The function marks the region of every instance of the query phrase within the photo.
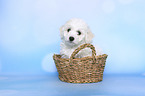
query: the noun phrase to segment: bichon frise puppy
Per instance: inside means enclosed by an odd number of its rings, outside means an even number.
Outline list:
[[[81,45],[87,43],[92,43],[92,40],[94,36],[92,32],[90,30],[87,24],[82,20],[77,18],[73,18],[66,22],[67,23],[63,25],[60,29],[60,36],[62,41],[61,44],[61,48],[60,53],[63,59],[64,58],[70,58],[71,55],[74,51],[76,49]],[[80,58],[90,56],[92,56],[92,52],[91,49],[87,48],[86,48],[82,50],[77,54],[76,54],[75,58]],[[102,52],[97,50],[97,55],[100,55],[101,53]]]

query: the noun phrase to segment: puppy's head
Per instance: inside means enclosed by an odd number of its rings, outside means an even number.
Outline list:
[[[89,43],[91,42],[93,37],[94,37],[93,33],[91,32],[88,26],[83,20],[75,18],[73,18],[66,22],[67,23],[63,25],[60,29],[60,33],[61,39],[64,43],[70,45],[68,46],[73,46],[85,43]]]

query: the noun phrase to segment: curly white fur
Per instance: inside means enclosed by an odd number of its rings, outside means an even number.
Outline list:
[[[70,57],[74,50],[80,46],[81,45],[87,43],[92,43],[92,40],[94,36],[87,24],[82,20],[77,18],[72,18],[74,19],[71,19],[64,24],[60,29],[60,36],[62,41],[61,44],[61,48],[60,53],[62,56],[62,58],[70,58]],[[79,58],[85,57],[87,56],[91,56],[92,54],[92,53],[91,49],[87,48],[86,48],[82,50],[74,57]],[[97,51],[97,55],[101,55],[103,53],[100,51],[101,50],[97,48],[96,51]]]

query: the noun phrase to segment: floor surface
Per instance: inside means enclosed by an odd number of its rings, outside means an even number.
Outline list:
[[[127,75],[129,76],[117,75],[104,75],[104,79],[103,81],[98,83],[82,84],[73,84],[69,83],[61,82],[56,75],[53,75],[49,76],[0,76],[0,96],[145,96],[145,76],[135,76]]]

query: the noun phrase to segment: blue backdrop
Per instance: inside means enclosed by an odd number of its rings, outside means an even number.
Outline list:
[[[94,41],[93,39],[94,44],[99,45],[108,56],[106,65],[105,70],[105,74],[145,74],[145,50],[144,52],[145,46],[145,0],[0,0],[0,74],[48,74],[52,73],[56,74],[56,69],[52,57],[53,53],[59,53],[60,48],[60,44],[59,29],[66,21],[73,17],[76,17],[84,19],[87,22],[95,36]]]

